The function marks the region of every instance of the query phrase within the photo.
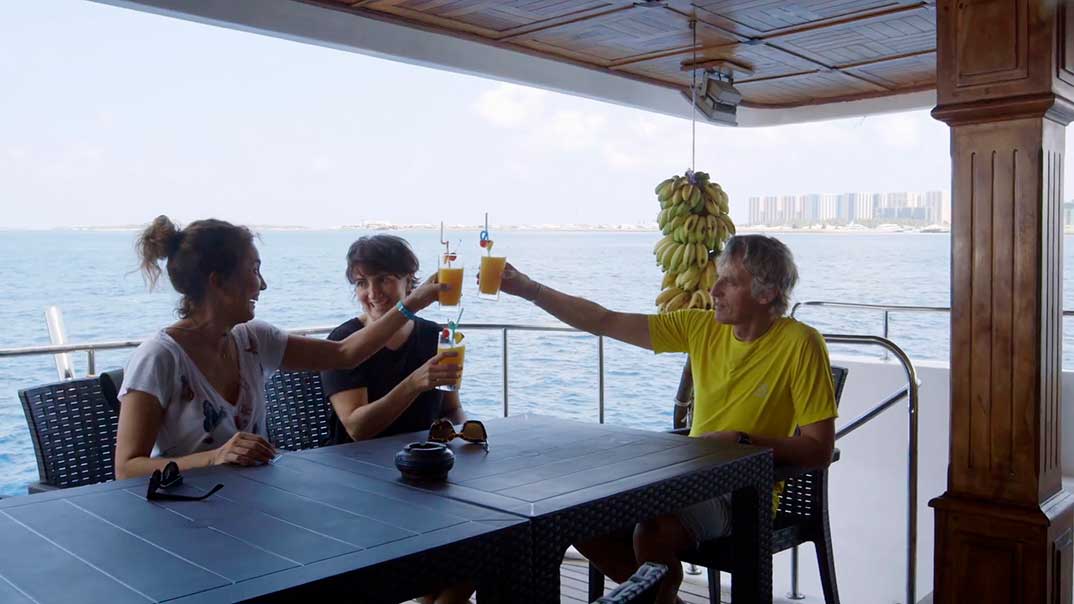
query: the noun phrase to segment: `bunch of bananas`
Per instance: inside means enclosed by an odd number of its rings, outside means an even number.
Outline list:
[[[655,190],[662,208],[658,216],[658,224],[664,236],[654,247],[657,263],[665,271],[660,293],[655,302],[662,313],[688,308],[707,309],[714,307],[710,291],[717,278],[715,257],[721,251],[725,241],[736,232],[730,217],[728,196],[717,183],[710,182],[707,172],[688,172],[683,176],[675,176],[660,183]]]

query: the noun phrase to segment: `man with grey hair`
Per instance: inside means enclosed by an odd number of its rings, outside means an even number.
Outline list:
[[[718,278],[711,291],[716,311],[686,310],[659,315],[614,312],[590,301],[553,290],[507,265],[501,288],[504,292],[525,298],[571,326],[593,334],[610,337],[657,352],[689,352],[695,392],[693,422],[690,435],[730,443],[753,444],[772,448],[776,463],[818,468],[829,464],[834,446],[836,408],[827,349],[818,331],[785,315],[798,274],[791,252],[779,239],[758,235],[744,235],[730,238],[718,262]],[[674,604],[682,578],[681,555],[700,542],[727,535],[731,530],[730,497],[723,497],[686,508],[676,514],[654,518],[612,534],[576,546],[611,579],[623,583],[644,561],[666,564],[670,570],[657,598],[658,603]]]

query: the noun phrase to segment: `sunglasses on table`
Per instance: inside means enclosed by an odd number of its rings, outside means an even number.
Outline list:
[[[431,426],[427,440],[434,442],[447,443],[457,437],[474,444],[480,444],[487,452],[489,448],[486,428],[479,420],[469,420],[463,423],[460,431],[456,432],[452,423],[444,417],[434,422]]]
[[[163,470],[155,470],[150,477],[146,496],[146,500],[195,501],[203,501],[223,488],[224,484],[218,484],[205,494],[200,496],[185,495],[162,492],[162,490],[177,486],[182,484],[182,476],[176,463],[170,461]]]

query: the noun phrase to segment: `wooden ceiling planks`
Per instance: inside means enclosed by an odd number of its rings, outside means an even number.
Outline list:
[[[547,49],[564,54],[574,53],[586,57],[592,57],[591,61],[606,67],[613,63],[665,53],[689,51],[693,48],[689,17],[673,11],[658,9],[633,9],[574,22],[560,27],[544,30],[523,38],[515,38],[517,44],[539,50]],[[696,32],[700,47],[734,44],[737,40],[715,29],[701,24]]]
[[[896,0],[827,0],[805,1],[763,0],[695,0],[692,4],[697,10],[699,19],[712,19],[717,22],[731,25],[739,33],[750,37],[771,35],[777,32],[844,18],[854,18],[877,10],[896,8],[907,4]]]
[[[913,11],[903,12],[830,26],[781,37],[773,43],[783,48],[834,67],[935,49],[936,41],[935,13],[927,8]]]
[[[855,67],[844,67],[843,71],[857,75],[880,84],[890,90],[935,88],[936,79],[936,53],[934,49],[919,54],[915,54],[901,58],[884,60]]]
[[[762,80],[817,70],[816,64],[765,45],[753,45],[735,44],[733,45],[702,49],[697,52],[698,61],[724,59],[751,67],[753,73],[747,76],[736,75],[736,82],[743,82],[753,80]],[[681,66],[684,62],[693,61],[693,51],[681,53],[615,67],[615,69],[654,79],[667,79],[680,86],[688,86],[691,80],[691,73],[682,71]]]
[[[783,107],[796,106],[802,104],[816,104],[849,98],[866,98],[887,92],[884,88],[871,82],[836,71],[828,72],[817,71],[810,73],[789,76],[760,81],[744,82],[737,84],[744,97],[753,105],[760,106]]]
[[[787,108],[905,93],[936,87],[936,16],[932,0],[671,0],[657,7],[627,0],[297,0],[312,4],[336,7],[369,16],[611,72],[671,88],[688,89],[692,74],[681,66],[693,60],[726,59],[745,66],[753,73],[735,76],[745,106]],[[697,19],[697,48],[693,46],[692,17]]]

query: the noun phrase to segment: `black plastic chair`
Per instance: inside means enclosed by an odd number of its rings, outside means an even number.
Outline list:
[[[31,494],[51,490],[99,483],[114,479],[114,456],[118,414],[103,396],[97,378],[82,378],[19,390],[19,395],[30,431],[37,461],[40,482],[30,484],[28,489]]]
[[[823,591],[826,604],[839,604],[828,512],[828,468],[808,469],[776,467],[777,479],[785,481],[777,512],[773,522],[772,553],[775,554],[811,541],[815,546]],[[730,537],[704,542],[699,547],[683,556],[683,561],[707,568],[710,604],[720,604],[720,571],[731,571],[733,564],[733,552]],[[849,369],[832,366],[832,374],[836,404],[839,404]],[[589,568],[589,593],[591,599],[603,591],[604,575],[590,563]],[[834,449],[832,463],[839,460],[840,452]],[[687,435],[690,429],[673,430],[673,433]]]
[[[291,372],[277,371],[265,385],[267,405],[267,428],[269,439],[279,449],[294,451],[321,447],[329,436],[330,411],[319,373],[310,371],[297,371]]]
[[[601,598],[595,600],[593,604],[646,604],[654,601],[657,589],[667,573],[667,566],[649,562],[642,565],[629,579]]]
[[[118,415],[120,406],[118,398],[118,394],[123,382],[124,368],[119,368],[102,372],[98,377],[102,394]]]

